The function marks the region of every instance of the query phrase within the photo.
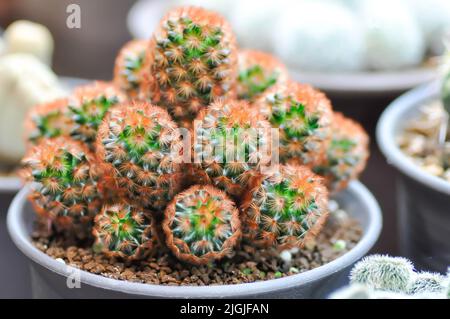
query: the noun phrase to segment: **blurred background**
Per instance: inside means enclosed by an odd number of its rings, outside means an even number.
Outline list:
[[[236,30],[241,45],[271,51],[289,66],[295,79],[309,82],[325,91],[332,100],[334,108],[361,122],[371,136],[371,156],[368,167],[362,177],[362,182],[372,191],[382,207],[384,218],[384,230],[375,251],[393,254],[398,254],[395,199],[394,171],[388,165],[375,144],[374,135],[376,122],[383,109],[398,95],[415,85],[431,80],[436,73],[436,58],[443,50],[443,38],[450,24],[450,0],[430,0],[434,4],[427,6],[428,0],[395,0],[367,1],[344,0],[298,1],[242,0],[238,1],[210,0],[140,0],[0,0],[0,27],[6,29],[14,20],[25,19],[45,25],[54,38],[53,71],[59,76],[67,76],[86,79],[111,79],[115,57],[120,48],[133,37],[148,37],[161,15],[170,6],[189,3],[200,4],[221,12],[230,19]],[[66,25],[67,16],[66,9],[69,4],[78,4],[81,8],[81,28],[69,29]],[[131,19],[127,25],[128,12],[133,8]]]

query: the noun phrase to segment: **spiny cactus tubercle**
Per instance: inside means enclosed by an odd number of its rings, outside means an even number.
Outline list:
[[[94,236],[96,240],[93,246],[110,256],[120,257],[132,260],[141,259],[154,251],[156,245],[156,241],[152,225],[152,219],[149,213],[130,205],[126,203],[121,203],[110,206],[104,206],[100,213],[95,218],[95,225],[93,231]]]
[[[97,183],[100,173],[91,153],[80,143],[64,138],[59,138],[52,140],[44,140],[29,151],[23,162],[25,166],[26,178],[30,181],[35,182],[35,188],[31,196],[39,211],[49,218],[61,222],[65,220],[70,228],[70,223],[75,223],[83,219],[91,219],[101,209],[102,197],[98,190]]]
[[[211,186],[202,186],[196,185],[177,195],[171,203],[166,209],[164,219],[162,226],[166,239],[166,244],[179,259],[192,264],[205,264],[215,260],[218,260],[230,254],[240,238],[241,233],[239,213],[233,201],[228,198],[223,192]]]
[[[91,84],[77,88],[69,99],[69,114],[74,123],[71,132],[71,136],[75,139],[80,140],[86,143],[90,146],[95,142],[98,128],[111,108],[123,102],[127,99],[113,84],[104,82],[95,82]]]
[[[49,139],[64,136],[68,136],[73,125],[72,121],[67,114],[68,110],[68,101],[65,97],[48,103],[38,105],[34,107],[28,112],[25,124],[26,137],[32,144],[36,144],[45,139]]]
[[[208,177],[213,184],[233,196],[241,195],[251,177],[259,174],[260,168],[269,164],[270,158],[271,129],[270,125],[256,109],[250,107],[246,101],[219,101],[212,104],[200,113],[195,122],[194,135],[194,161]]]
[[[286,83],[289,77],[288,72],[285,66],[275,58],[269,54],[263,52],[252,50],[240,50],[238,57],[239,70],[237,91],[238,93],[238,98],[253,101],[270,88],[276,84],[282,84]]]
[[[165,110],[147,103],[134,102],[120,107],[111,111],[107,119],[100,127],[96,146],[99,157],[114,174],[119,186],[125,189],[131,200],[137,200],[137,204],[147,206],[156,209],[162,209],[172,197],[177,190],[179,182],[178,169],[182,152],[182,145],[177,127]]]
[[[237,58],[236,41],[229,25],[221,16],[197,7],[183,7],[171,11],[162,20],[158,29],[152,39],[149,49],[149,63],[150,71],[153,76],[148,85],[150,93],[150,98],[154,103],[168,107],[176,120],[194,119],[197,113],[218,98],[236,98]]]
[[[255,105],[269,120],[274,127],[280,128],[280,160],[284,163],[292,159],[296,159],[299,164],[306,165],[311,167],[323,161],[330,139],[331,130],[332,112],[331,104],[324,94],[307,85],[290,82],[287,84],[279,84],[270,89],[255,101]]]
[[[328,193],[320,177],[316,175],[308,168],[304,166],[281,166],[266,174],[261,180],[256,183],[244,199],[242,204],[245,236],[253,243],[268,247],[276,247],[280,250],[296,247],[302,247],[307,240],[314,237],[320,230],[328,215]]]
[[[144,40],[132,40],[125,45],[121,50],[118,55],[115,62],[114,79],[115,84],[129,96],[133,98],[137,98],[141,97],[141,91],[144,78],[145,59],[147,54],[148,41]]]
[[[346,188],[350,181],[358,178],[359,174],[364,170],[369,154],[369,138],[363,128],[357,123],[339,113],[334,113],[333,118],[333,123],[331,129],[331,141],[327,150],[323,162],[313,168],[314,172],[324,177],[328,188],[334,193]]]

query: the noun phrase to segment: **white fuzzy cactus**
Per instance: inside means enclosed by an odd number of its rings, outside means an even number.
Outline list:
[[[437,273],[421,272],[414,276],[414,277],[411,281],[408,286],[407,291],[410,294],[437,293],[442,293],[445,288],[445,277]]]
[[[357,263],[351,272],[350,279],[351,283],[358,283],[367,285],[376,290],[382,290],[394,292],[405,292],[411,279],[414,275],[414,268],[411,262],[405,258],[397,257],[392,257],[380,255],[373,255],[365,258],[361,261]]]

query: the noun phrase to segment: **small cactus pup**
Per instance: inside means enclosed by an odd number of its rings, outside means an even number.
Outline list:
[[[165,211],[162,226],[167,246],[178,259],[185,262],[196,265],[207,264],[215,260],[218,260],[230,255],[241,237],[241,228],[238,210],[232,200],[228,198],[225,193],[209,185],[195,185],[190,188],[177,195],[167,207]]]
[[[165,110],[145,102],[130,102],[112,110],[100,127],[96,145],[99,160],[105,164],[105,170],[113,173],[118,186],[123,189],[131,201],[145,208],[163,210],[166,205],[177,191],[180,182],[179,173],[179,166],[181,162],[179,158],[182,154],[182,144],[177,126]]]
[[[102,195],[98,192],[97,181],[101,173],[98,169],[94,157],[86,147],[80,143],[66,138],[58,138],[50,140],[44,140],[36,146],[31,149],[23,160],[25,177],[28,181],[33,183],[33,191],[29,197],[39,214],[50,219],[59,230],[73,230],[80,239],[90,233],[90,229],[93,218],[100,210],[102,205]]]
[[[302,248],[304,244],[318,234],[326,220],[328,215],[328,192],[323,183],[322,178],[315,174],[307,166],[282,165],[268,170],[262,178],[252,186],[242,203],[243,228],[244,238],[254,244],[264,247],[275,247],[281,250],[297,247]]]
[[[325,156],[329,144],[331,131],[332,113],[331,103],[322,92],[316,90],[308,85],[291,82],[287,84],[278,84],[263,94],[255,101],[255,105],[270,121],[273,127],[280,129],[280,159],[282,163],[293,161],[295,163],[312,167],[322,161]]]
[[[148,46],[148,41],[144,40],[131,40],[120,51],[115,61],[114,78],[114,83],[130,97],[133,98],[140,98],[140,92],[144,77],[144,64]]]
[[[408,294],[414,294],[435,293],[441,293],[445,291],[445,280],[446,278],[438,273],[422,272],[416,274],[409,284],[407,290]]]
[[[74,123],[71,131],[71,135],[74,139],[83,141],[92,147],[96,139],[97,131],[99,126],[111,108],[126,100],[125,95],[112,84],[104,82],[93,82],[95,83],[82,86],[77,88],[69,99],[69,114]]]
[[[151,102],[168,108],[175,119],[181,123],[188,123],[192,121],[200,110],[219,98],[236,98],[237,58],[236,40],[228,22],[218,14],[196,7],[181,7],[170,11],[161,21],[159,26],[150,42],[149,51],[149,64],[150,72],[153,76],[148,86]]]
[[[43,139],[56,138],[62,136],[69,136],[71,128],[73,125],[71,118],[67,115],[68,109],[68,100],[65,98],[61,98],[47,103],[38,105],[32,108],[28,113],[25,122],[26,137],[28,141],[35,145],[42,141]]]
[[[267,165],[271,159],[271,125],[257,110],[253,108],[245,101],[218,101],[213,103],[206,109],[202,110],[195,121],[193,149],[194,157],[194,165],[199,168],[198,176],[206,175],[205,179],[228,194],[234,197],[241,196],[251,178],[260,174],[261,168]]]
[[[358,178],[359,174],[364,170],[369,156],[369,137],[363,128],[357,123],[350,119],[346,118],[340,113],[334,113],[331,129],[331,141],[326,152],[326,156],[322,163],[314,167],[314,172],[324,177],[326,184],[330,191],[335,192],[345,189],[350,181]]]
[[[101,211],[95,218],[93,233],[95,240],[94,249],[112,257],[118,257],[130,260],[140,260],[155,252],[157,240],[153,228],[151,215],[143,210],[123,202],[112,205],[104,206]]]
[[[408,286],[414,275],[414,267],[410,261],[401,257],[392,257],[381,255],[374,255],[363,258],[364,259],[356,264],[352,270],[350,276],[350,283],[357,283],[366,285],[374,289],[395,292],[401,292],[406,293]]]
[[[263,93],[276,84],[285,83],[288,81],[289,77],[286,67],[274,57],[271,55],[260,51],[252,50],[240,50],[238,56],[238,83],[237,90],[238,98],[241,99],[252,101],[256,99]]]

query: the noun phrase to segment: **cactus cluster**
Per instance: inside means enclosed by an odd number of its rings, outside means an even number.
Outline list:
[[[343,188],[362,171],[366,159],[367,137],[359,126],[337,114],[333,114],[330,102],[323,93],[307,85],[296,83],[289,79],[286,68],[272,56],[261,52],[237,50],[235,37],[226,21],[216,14],[194,6],[173,9],[163,18],[156,32],[149,41],[134,41],[125,45],[117,57],[113,82],[98,82],[78,88],[67,98],[34,108],[29,114],[26,126],[30,149],[24,161],[26,178],[36,184],[31,197],[38,213],[49,219],[54,230],[77,228],[82,224],[86,234],[91,233],[95,250],[107,255],[133,261],[147,258],[150,254],[168,252],[179,261],[196,265],[207,264],[233,255],[240,247],[240,242],[281,250],[293,247],[300,248],[318,233],[328,216],[328,192]],[[281,163],[276,162],[279,152]]]
[[[448,273],[446,277],[438,273],[420,272],[416,272],[412,263],[407,259],[400,257],[393,257],[381,255],[373,255],[364,258],[363,260],[357,263],[351,271],[350,278],[350,286],[344,288],[332,294],[330,298],[337,299],[413,299],[417,298],[436,299],[443,299],[450,298],[447,294],[447,286],[450,282],[450,277]]]

